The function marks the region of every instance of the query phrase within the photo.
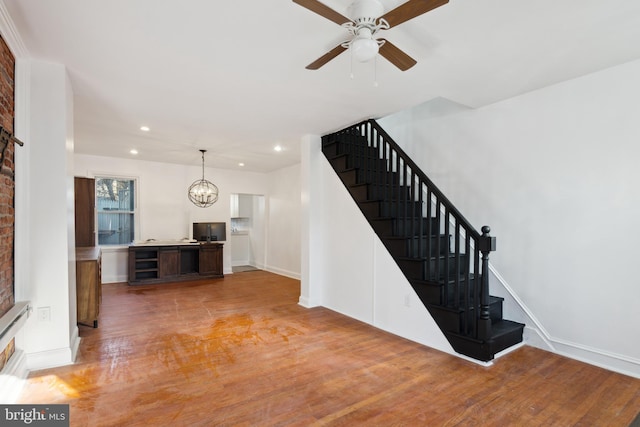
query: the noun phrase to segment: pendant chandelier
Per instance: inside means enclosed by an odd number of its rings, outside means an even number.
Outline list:
[[[194,181],[188,189],[188,196],[190,201],[199,207],[205,208],[213,205],[218,199],[218,187],[209,181],[205,180],[204,175],[204,154],[207,150],[199,150],[202,154],[202,179]]]

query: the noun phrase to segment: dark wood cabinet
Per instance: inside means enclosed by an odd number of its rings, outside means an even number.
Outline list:
[[[172,281],[191,280],[205,278],[223,278],[223,244],[219,243],[198,244],[151,246],[143,245],[129,247],[129,284],[159,283]]]
[[[96,244],[95,235],[95,180],[90,178],[74,177],[75,221],[75,239],[76,247],[92,247]]]
[[[159,278],[171,278],[179,275],[179,265],[180,263],[179,258],[179,251],[178,247],[174,246],[168,247],[160,247],[158,253],[158,260]]]
[[[84,325],[92,326],[96,328],[98,324],[98,318],[101,299],[101,251],[99,247],[83,247],[76,249],[76,284],[77,322]]]
[[[223,245],[214,243],[208,244],[204,243],[200,245],[199,258],[199,274],[218,274],[223,271],[222,262],[222,249]]]

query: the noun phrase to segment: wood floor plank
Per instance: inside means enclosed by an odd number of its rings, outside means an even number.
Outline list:
[[[628,426],[640,410],[640,380],[635,379],[526,346],[496,361],[493,367],[480,366],[398,337],[324,308],[307,309],[298,305],[300,282],[263,271],[230,274],[223,279],[134,287],[123,284],[104,285],[99,329],[80,326],[82,340],[76,364],[31,373],[21,397],[21,403],[69,403],[72,426],[244,426],[366,425],[371,426]]]

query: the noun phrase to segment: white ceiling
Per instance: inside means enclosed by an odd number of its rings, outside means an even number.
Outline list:
[[[354,79],[350,79],[351,61],[348,51],[315,72],[304,67],[348,37],[345,29],[287,0],[3,0],[31,56],[67,65],[75,96],[75,146],[78,153],[131,158],[130,148],[139,149],[139,159],[200,165],[200,149],[207,149],[207,166],[234,169],[243,161],[245,170],[266,172],[297,163],[301,136],[308,133],[321,135],[366,118],[383,116],[440,97],[475,108],[605,68],[640,58],[640,0],[456,0],[388,31],[383,35],[419,62],[414,68],[402,73],[381,57],[374,63],[353,63]],[[349,2],[345,0],[328,0],[324,3],[346,16]],[[387,11],[404,0],[381,0]],[[138,130],[143,124],[152,128],[148,134]],[[285,148],[279,154],[272,149],[277,143]]]

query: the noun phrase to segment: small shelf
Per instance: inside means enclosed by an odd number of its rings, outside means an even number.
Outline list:
[[[135,281],[152,279],[157,279],[158,276],[157,271],[137,271],[135,274]]]

